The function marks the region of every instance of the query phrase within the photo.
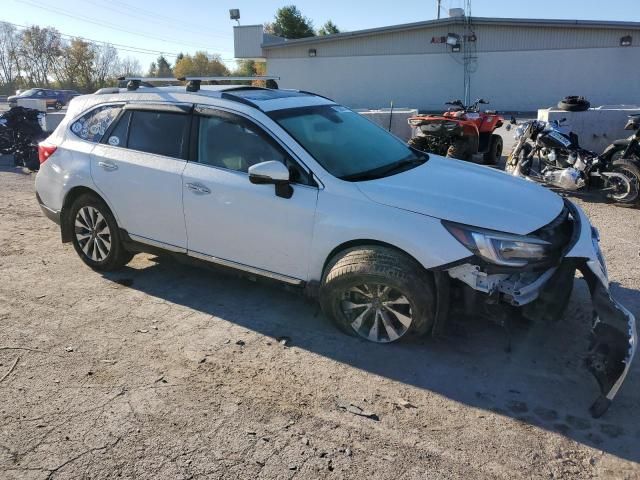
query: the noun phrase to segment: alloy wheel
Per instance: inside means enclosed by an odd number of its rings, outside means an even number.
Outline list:
[[[95,207],[89,206],[85,206],[80,209],[77,214],[75,220],[75,234],[78,244],[86,256],[94,262],[101,262],[107,258],[111,250],[111,233],[108,225],[104,217]]]
[[[362,284],[348,289],[343,295],[340,305],[342,312],[355,332],[360,336],[370,341],[378,343],[387,343],[397,340],[407,333],[412,323],[412,307],[407,297],[397,289],[383,284]]]

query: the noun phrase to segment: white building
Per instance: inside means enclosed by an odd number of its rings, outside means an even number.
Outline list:
[[[473,18],[460,16],[442,19],[294,40],[287,40],[264,33],[261,25],[234,27],[235,57],[241,59],[249,58],[266,61],[268,74],[280,76],[279,87],[312,91],[354,108],[387,108],[392,100],[396,107],[412,107],[427,110],[441,110],[446,100],[484,97],[492,102],[490,108],[511,111],[530,111],[554,105],[566,95],[585,95],[594,105],[613,104],[640,104],[640,23],[628,22]]]

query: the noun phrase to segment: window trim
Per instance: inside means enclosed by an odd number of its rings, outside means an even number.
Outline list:
[[[241,118],[256,128],[296,164],[300,168],[306,173],[311,183],[306,183],[290,182],[295,185],[298,186],[320,189],[322,185],[311,169],[306,166],[291,150],[287,145],[283,142],[265,126],[252,117],[241,112],[215,105],[196,104],[192,112],[193,120],[191,123],[192,132],[190,142],[188,162],[225,171],[243,174],[248,177],[248,172],[202,163],[197,160],[197,153],[199,141],[199,119],[202,117],[210,117],[215,116],[222,117],[230,115]]]

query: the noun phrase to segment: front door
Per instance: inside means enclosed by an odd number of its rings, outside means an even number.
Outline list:
[[[258,269],[264,273],[270,272],[295,279],[306,280],[318,191],[309,173],[296,162],[282,146],[257,125],[243,117],[226,112],[208,110],[197,117],[194,126],[198,136],[194,144],[194,161],[188,163],[183,175],[184,197],[184,211],[188,237],[189,254],[249,270]],[[274,185],[258,185],[250,183],[247,171],[250,166],[267,160],[275,160],[285,163],[292,173],[294,194],[289,199],[276,196]]]
[[[100,192],[106,197],[115,211],[120,227],[126,230],[133,239],[144,243],[157,244],[165,248],[181,251],[186,249],[186,234],[182,203],[182,174],[185,167],[188,146],[190,115],[179,108],[166,108],[162,110],[138,110],[134,107],[126,109],[115,126],[93,150],[91,170],[93,179]]]

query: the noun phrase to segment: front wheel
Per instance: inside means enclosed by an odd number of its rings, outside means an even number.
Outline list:
[[[613,160],[612,169],[613,176],[608,176],[608,183],[614,191],[608,196],[620,206],[634,206],[639,203],[640,195],[640,169],[636,163],[628,159]]]
[[[389,343],[416,334],[423,334],[432,326],[435,313],[435,289],[432,277],[413,259],[391,248],[379,246],[363,246],[350,249],[337,255],[328,266],[320,289],[320,302],[324,312],[346,333],[359,336],[374,343]]]
[[[63,106],[62,102],[58,101],[56,101],[56,103],[54,105],[55,110],[61,110]]]
[[[75,250],[85,264],[98,271],[109,271],[119,269],[133,258],[133,254],[126,250],[121,241],[119,229],[115,219],[108,207],[102,200],[92,194],[83,194],[76,199],[70,209],[68,220],[71,224],[72,230],[72,242]]]
[[[492,134],[490,140],[490,146],[488,151],[484,157],[485,164],[491,165],[495,165],[499,163],[501,159],[503,150],[503,140],[501,136],[496,134]]]

